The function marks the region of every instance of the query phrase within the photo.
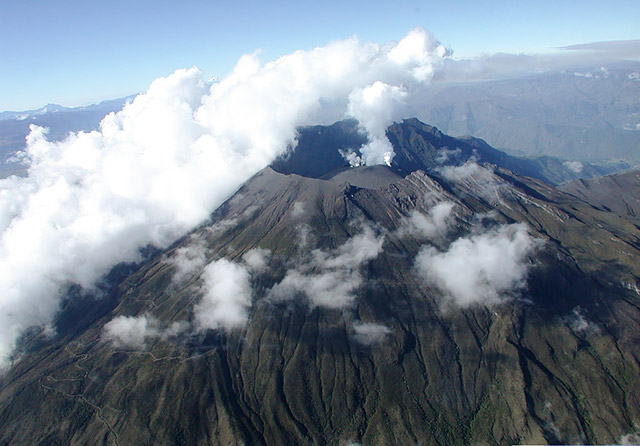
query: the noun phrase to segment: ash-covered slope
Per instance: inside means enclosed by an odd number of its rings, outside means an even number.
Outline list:
[[[625,219],[597,209],[546,184],[517,175],[504,169],[470,162],[454,150],[435,147],[405,122],[389,132],[410,137],[393,140],[397,164],[344,170],[341,165],[328,165],[304,177],[283,160],[255,175],[200,228],[130,272],[123,268],[111,274],[114,285],[98,300],[76,296],[59,313],[55,337],[35,333],[24,338],[24,354],[4,377],[0,395],[0,442],[11,444],[284,444],[453,444],[612,443],[634,433],[640,423],[640,300],[638,295],[640,230]],[[297,153],[302,167],[307,141],[301,141]],[[436,161],[443,156],[458,156],[451,166]],[[430,174],[413,168],[419,163],[427,169],[431,160]]]

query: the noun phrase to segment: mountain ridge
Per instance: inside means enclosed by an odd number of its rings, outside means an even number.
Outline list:
[[[150,252],[147,261],[114,274],[103,298],[77,296],[57,317],[58,335],[48,339],[45,332],[24,337],[30,348],[5,376],[0,391],[0,442],[52,443],[257,444],[316,443],[320,444],[421,442],[428,444],[598,443],[617,442],[640,423],[639,348],[640,301],[635,287],[639,282],[640,229],[630,221],[598,209],[539,180],[524,177],[482,159],[470,146],[434,145],[432,138],[443,137],[434,130],[406,120],[389,131],[396,155],[393,165],[344,169],[344,159],[311,169],[304,162],[305,151],[344,149],[330,127],[327,147],[302,138],[319,136],[303,130],[295,153],[254,175],[203,224],[162,252]],[[428,276],[461,252],[467,260],[454,269],[456,282],[469,275],[472,288],[459,289],[446,277]],[[215,284],[247,281],[250,299],[221,300],[225,290],[209,293],[212,277]],[[141,344],[126,344],[110,330],[114,324],[146,323]],[[438,162],[439,152],[459,149],[446,164]],[[202,315],[218,315],[208,327]],[[480,266],[478,271],[465,269],[468,264]]]

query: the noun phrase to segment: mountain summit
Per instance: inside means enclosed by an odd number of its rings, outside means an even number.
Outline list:
[[[4,377],[0,391],[0,442],[14,444],[426,444],[612,443],[632,437],[640,424],[640,297],[640,229],[631,221],[552,187],[549,171],[531,161],[507,156],[479,140],[451,138],[415,119],[390,126],[387,135],[396,153],[390,166],[350,167],[344,156],[364,142],[353,122],[301,129],[297,148],[251,178],[202,225],[163,252],[149,249],[142,264],[116,266],[95,297],[72,287],[51,331],[29,333],[21,340],[21,355]]]

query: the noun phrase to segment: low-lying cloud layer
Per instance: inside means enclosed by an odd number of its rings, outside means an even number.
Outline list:
[[[28,177],[0,179],[0,366],[6,366],[18,336],[29,326],[48,324],[59,307],[61,289],[74,282],[89,290],[115,263],[139,260],[139,248],[150,244],[163,248],[203,220],[251,175],[267,165],[295,141],[297,126],[330,122],[349,116],[356,118],[370,140],[360,155],[366,164],[388,162],[394,155],[384,133],[386,126],[403,116],[411,103],[420,100],[413,94],[429,81],[448,51],[423,29],[415,29],[399,42],[380,45],[351,38],[307,51],[299,51],[262,65],[256,52],[242,57],[231,74],[212,84],[205,82],[198,68],[183,69],[153,82],[146,93],[139,95],[121,111],[104,117],[99,131],[72,134],[63,142],[49,142],[43,129],[34,127],[27,140]]]
[[[529,265],[528,258],[540,243],[529,235],[526,224],[510,224],[482,233],[460,238],[453,242],[446,251],[441,252],[432,247],[423,248],[416,258],[415,264],[418,274],[441,289],[455,304],[464,307],[474,304],[496,304],[504,301],[525,285]]]

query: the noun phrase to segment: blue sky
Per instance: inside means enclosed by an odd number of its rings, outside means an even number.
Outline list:
[[[0,0],[0,111],[36,108],[50,102],[69,106],[85,104],[144,91],[154,78],[168,75],[176,69],[197,65],[210,77],[220,77],[228,73],[241,55],[262,48],[264,62],[299,49],[307,49],[356,34],[363,40],[381,43],[400,39],[412,28],[423,26],[454,51],[454,57],[470,57],[498,52],[535,53],[551,51],[555,47],[598,41],[640,39],[640,5],[639,1],[457,1],[441,2],[411,1],[394,4],[380,1],[212,1],[190,0],[178,1],[150,0],[100,2],[88,0]]]

